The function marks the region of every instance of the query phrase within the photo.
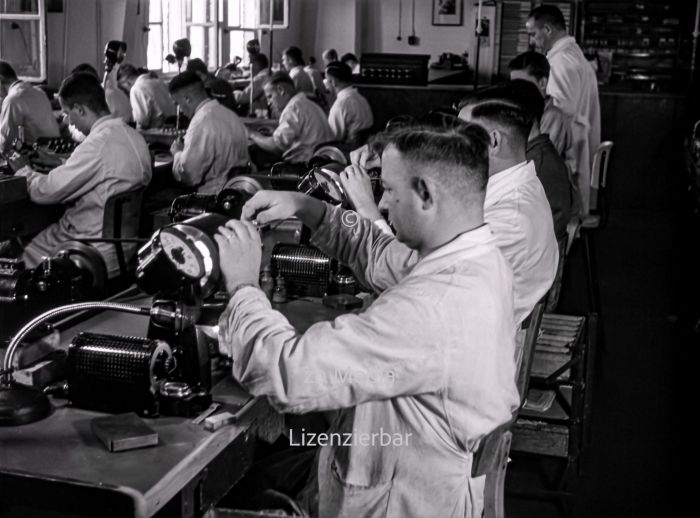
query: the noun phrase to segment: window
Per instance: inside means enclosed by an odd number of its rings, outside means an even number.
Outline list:
[[[21,79],[38,80],[42,81],[46,79],[46,49],[44,0],[0,0],[0,57],[11,64]]]
[[[258,27],[266,27],[269,23],[269,14],[270,0],[149,0],[148,68],[168,72],[177,72],[177,65],[171,65],[164,61],[165,56],[171,52],[174,41],[187,36],[192,46],[192,57],[202,58],[212,69],[247,55],[246,45],[249,40],[260,36]],[[286,28],[288,23],[288,0],[273,0],[273,28]]]

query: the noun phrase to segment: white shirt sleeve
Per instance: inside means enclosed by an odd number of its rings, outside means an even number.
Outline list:
[[[138,127],[146,129],[150,127],[151,121],[151,114],[147,96],[143,90],[139,85],[134,85],[130,92],[130,101],[133,114],[133,118]]]
[[[341,142],[345,140],[346,134],[345,115],[344,117],[343,108],[339,99],[336,99],[331,108],[328,116],[328,120],[334,139]]]
[[[175,154],[173,164],[173,175],[176,180],[190,186],[197,186],[202,182],[204,173],[210,169],[215,158],[211,151],[207,147],[207,133],[209,130],[206,124],[195,124],[189,127],[186,133],[184,141],[184,147],[182,151]]]
[[[221,342],[228,347],[233,359],[234,376],[254,395],[267,395],[278,410],[296,413],[343,408],[357,405],[368,401],[438,391],[445,387],[447,376],[447,356],[435,338],[443,324],[441,316],[437,314],[435,300],[425,279],[418,278],[382,296],[360,315],[350,314],[340,316],[332,322],[317,323],[300,335],[282,314],[274,310],[261,290],[249,286],[236,292],[219,321]]]
[[[0,153],[8,153],[15,137],[16,129],[18,123],[21,119],[21,112],[19,112],[19,108],[14,102],[6,100],[2,105],[2,108],[0,112]]]
[[[78,146],[68,159],[65,164],[54,169],[47,174],[41,174],[26,167],[15,174],[27,177],[27,189],[30,199],[34,202],[40,204],[53,204],[70,202],[79,198],[91,190],[102,180],[100,173],[101,169],[101,157],[99,151],[91,143],[87,142]]]
[[[301,131],[301,123],[299,114],[297,109],[292,109],[288,110],[285,110],[280,119],[279,124],[273,133],[272,137],[276,146],[283,151],[289,149],[298,138]]]

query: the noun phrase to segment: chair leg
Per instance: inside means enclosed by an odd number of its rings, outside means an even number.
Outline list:
[[[594,243],[589,231],[584,230],[581,234],[584,247],[587,288],[589,303],[589,312],[600,314],[600,301],[596,261]]]

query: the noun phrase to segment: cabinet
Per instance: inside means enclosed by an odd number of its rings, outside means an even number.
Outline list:
[[[555,457],[564,459],[565,465],[556,488],[547,488],[548,492],[555,491],[565,492],[572,477],[576,475],[580,467],[581,456],[586,446],[591,412],[591,384],[596,336],[597,315],[593,314],[586,316],[575,316],[555,314],[544,314],[534,355],[527,400],[514,425],[511,451]]]
[[[620,83],[633,88],[651,91],[666,91],[684,79],[684,61],[682,57],[686,47],[684,37],[686,23],[681,22],[689,13],[686,5],[681,7],[677,1],[637,1],[595,1],[586,3],[582,24],[582,48],[588,56],[597,56],[599,82],[604,83]]]

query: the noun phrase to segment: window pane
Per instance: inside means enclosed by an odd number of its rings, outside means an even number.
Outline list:
[[[0,14],[39,14],[38,7],[38,0],[0,0]]]
[[[0,20],[0,55],[2,59],[11,63],[18,76],[41,77],[40,46],[40,24],[38,20]]]
[[[149,0],[149,23],[162,22],[162,0]]]
[[[218,66],[216,51],[216,31],[215,27],[190,26],[188,29],[188,38],[190,39],[192,50],[192,58],[200,57],[210,68]]]
[[[248,64],[246,59],[247,53],[246,45],[248,41],[255,38],[255,32],[253,31],[232,30],[229,34],[230,38],[230,54],[228,58],[228,62],[234,62],[236,57],[242,58],[243,62],[242,64]]]
[[[150,30],[148,33],[147,60],[147,67],[152,70],[161,70],[163,66],[163,48],[162,25],[149,25]]]
[[[189,0],[187,3],[187,21],[193,23],[202,23],[215,22],[216,6],[216,0]]]
[[[241,10],[240,8],[241,4],[241,0],[228,0],[228,21],[227,23],[229,27],[239,27],[241,24]]]

